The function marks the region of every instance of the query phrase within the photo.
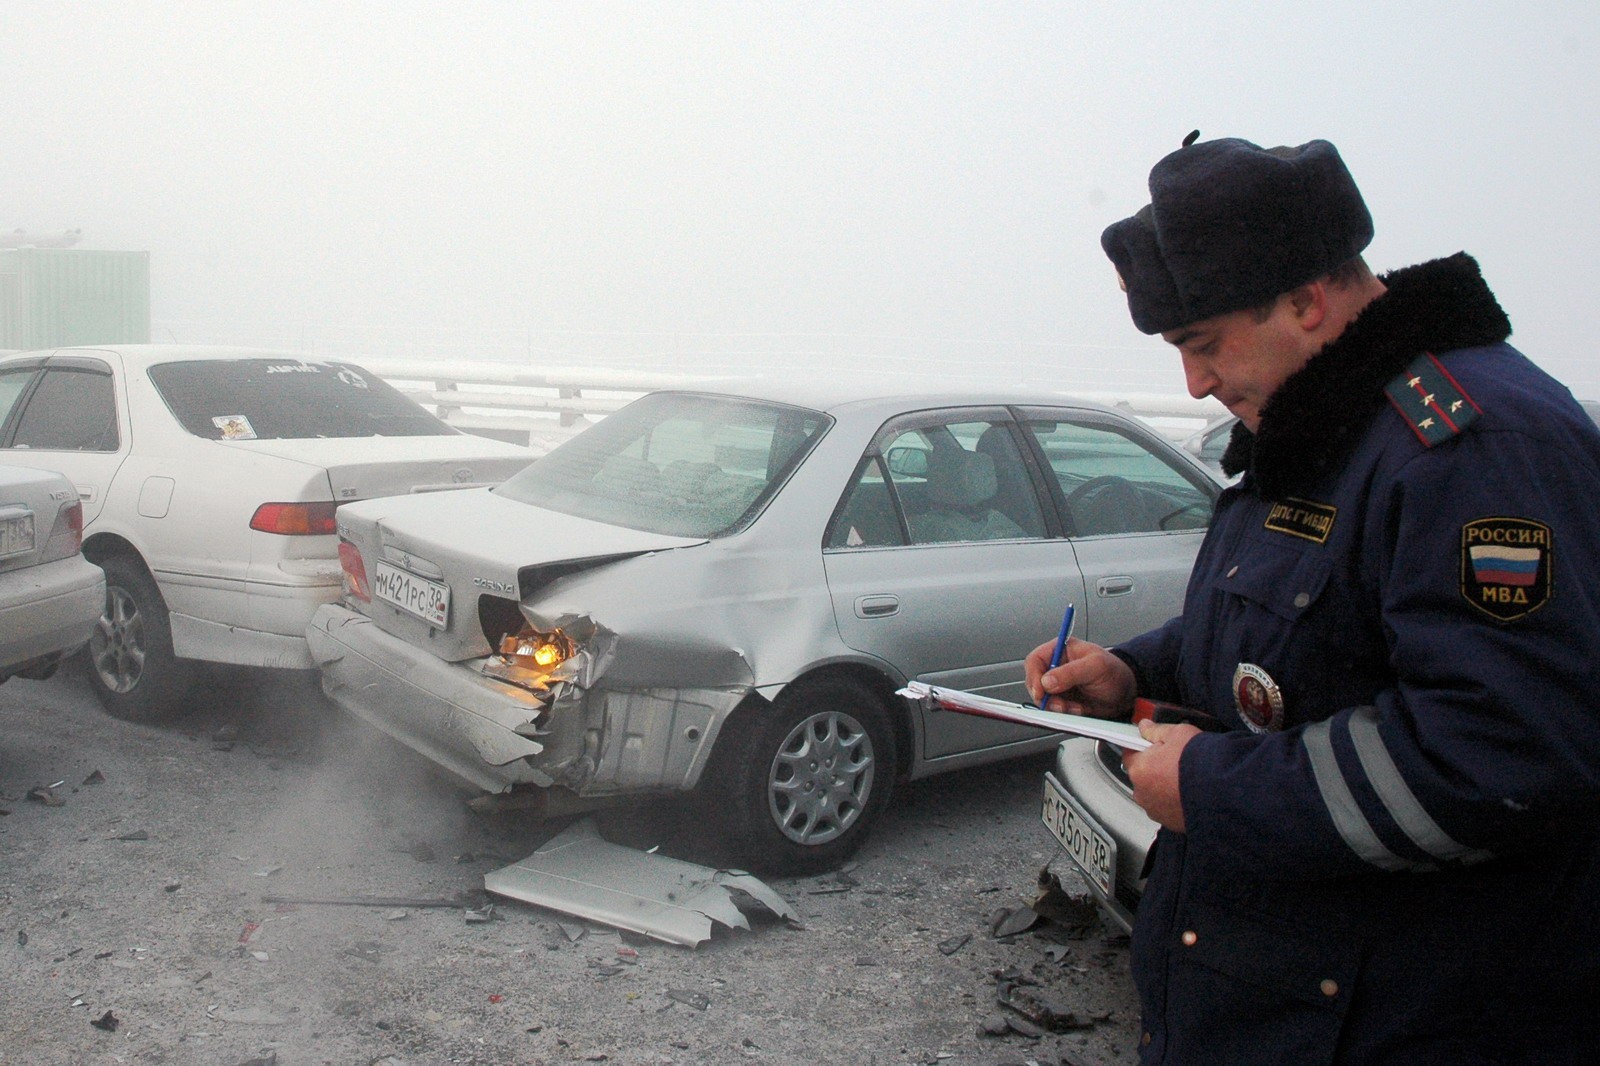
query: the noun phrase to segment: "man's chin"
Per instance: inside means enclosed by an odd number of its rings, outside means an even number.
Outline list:
[[[1255,433],[1259,424],[1259,410],[1253,405],[1241,403],[1233,405],[1225,405],[1228,411],[1237,418],[1251,433]]]

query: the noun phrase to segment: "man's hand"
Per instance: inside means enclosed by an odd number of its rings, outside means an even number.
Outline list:
[[[1186,827],[1180,792],[1179,765],[1182,751],[1192,737],[1202,731],[1189,724],[1161,725],[1147,720],[1140,723],[1140,735],[1152,742],[1150,747],[1142,751],[1123,751],[1123,761],[1134,787],[1133,799],[1154,821],[1171,830],[1184,833]]]
[[[1098,645],[1073,638],[1067,644],[1062,663],[1054,671],[1048,668],[1055,646],[1054,640],[1041,644],[1025,660],[1026,686],[1035,703],[1049,710],[1124,721],[1131,721],[1136,679],[1127,664]]]

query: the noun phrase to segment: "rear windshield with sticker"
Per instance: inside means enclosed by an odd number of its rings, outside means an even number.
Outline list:
[[[175,361],[150,367],[149,375],[171,412],[192,435],[215,440],[328,438],[449,435],[457,432],[375,375],[351,364],[277,359]]]

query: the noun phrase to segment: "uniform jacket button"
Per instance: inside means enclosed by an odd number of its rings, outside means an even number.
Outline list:
[[[1185,946],[1193,946],[1197,943],[1198,937],[1196,932],[1192,930],[1188,930],[1183,932],[1180,939]]]
[[[1147,1031],[1141,1034],[1140,1042],[1142,1046],[1149,1046],[1153,1040],[1153,1035]]]
[[[1305,592],[1301,592],[1295,596],[1293,603],[1296,608],[1305,608],[1310,602],[1311,598],[1309,594]]]
[[[1322,994],[1327,997],[1334,997],[1338,995],[1339,991],[1339,986],[1337,982],[1331,979],[1323,979],[1320,983],[1319,987]]]

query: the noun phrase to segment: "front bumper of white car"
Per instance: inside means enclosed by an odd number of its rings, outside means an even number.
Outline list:
[[[1064,853],[1106,912],[1123,930],[1130,930],[1143,884],[1145,862],[1158,828],[1133,801],[1130,789],[1106,767],[1103,758],[1117,758],[1114,750],[1103,756],[1100,742],[1086,738],[1072,738],[1060,743],[1054,770],[1046,772],[1044,821],[1063,848]],[[1064,792],[1077,807],[1070,811],[1054,801]]]

